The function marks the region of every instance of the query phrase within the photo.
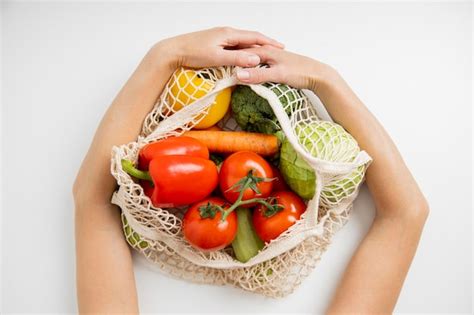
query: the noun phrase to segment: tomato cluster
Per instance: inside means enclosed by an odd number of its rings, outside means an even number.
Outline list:
[[[216,250],[224,248],[232,242],[237,232],[237,219],[234,212],[230,212],[226,217],[225,212],[231,209],[231,205],[237,205],[254,208],[253,213],[253,226],[258,236],[265,242],[269,242],[285,231],[298,220],[306,208],[304,202],[293,192],[286,190],[286,186],[278,171],[259,155],[249,151],[240,151],[231,155],[224,160],[219,173],[219,186],[221,194],[225,199],[210,197],[191,206],[186,213],[183,220],[183,233],[189,243],[202,250]],[[274,207],[267,207],[270,203]]]

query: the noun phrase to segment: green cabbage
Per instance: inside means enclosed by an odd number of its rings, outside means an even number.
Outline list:
[[[285,139],[282,144],[280,151],[280,160],[279,168],[283,176],[285,181],[294,192],[304,199],[310,199],[314,196],[316,175],[312,168],[308,165],[304,159],[300,157],[294,149],[289,141]]]
[[[337,162],[352,162],[356,157],[360,150],[355,139],[340,126],[334,123],[323,121],[317,121],[301,126],[296,126],[295,131],[299,139],[299,143],[303,145],[310,154],[323,160]],[[292,190],[304,199],[312,199],[316,189],[316,175],[312,168],[306,162],[294,149],[289,141],[285,140],[282,145],[280,153],[280,170],[286,182]],[[337,204],[344,198],[353,193],[363,179],[364,170],[364,166],[360,166],[351,173],[346,176],[338,177],[332,182],[322,189],[322,201],[328,203]]]

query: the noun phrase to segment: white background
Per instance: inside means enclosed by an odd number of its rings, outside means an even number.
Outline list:
[[[397,3],[235,4],[71,3],[2,3],[2,73],[3,193],[2,258],[3,312],[76,312],[74,268],[73,208],[71,188],[75,175],[103,113],[143,55],[156,40],[176,34],[218,25],[224,25],[259,30],[285,43],[288,49],[322,60],[336,67],[391,134],[431,204],[431,213],[416,256],[397,305],[396,312],[470,312],[472,295],[471,278],[472,249],[471,156],[472,15],[471,4],[466,3]],[[368,193],[364,187],[349,223],[338,235],[318,266],[293,295],[283,299],[271,300],[233,288],[195,285],[158,274],[137,261],[135,270],[142,312],[323,312],[350,257],[371,223],[374,210]]]

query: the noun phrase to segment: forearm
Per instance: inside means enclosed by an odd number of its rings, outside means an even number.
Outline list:
[[[112,146],[121,145],[135,140],[140,131],[144,119],[147,114],[151,110],[173,71],[170,60],[166,56],[166,52],[161,47],[155,46],[147,54],[117,96],[105,114],[97,130],[89,150],[78,173],[74,187],[74,193],[77,207],[86,208],[90,205],[100,204],[109,205],[111,195],[115,188],[116,183],[110,172],[110,161]]]
[[[76,211],[75,218],[76,248],[76,265],[77,293],[79,310],[80,314],[95,313],[118,313],[129,314],[138,313],[138,304],[133,269],[131,253],[125,239],[121,228],[120,213],[116,206],[110,205],[106,207],[97,206],[86,209],[89,211]],[[91,212],[102,215],[91,216]]]
[[[161,51],[154,47],[145,57],[110,106],[100,124],[90,148],[78,174],[74,187],[75,206],[76,260],[78,304],[81,313],[138,313],[138,308],[131,254],[123,235],[119,209],[110,203],[111,196],[117,184],[110,173],[110,164],[111,150],[114,145],[120,145],[135,140],[140,130],[143,120],[155,103],[172,71],[166,58],[160,55]]]
[[[367,171],[366,176],[366,181],[374,199],[379,216],[410,216],[417,206],[426,206],[426,202],[417,184],[403,160],[397,148],[388,134],[382,126],[366,107],[342,78],[334,71],[329,71],[326,79],[318,85],[315,91],[334,120],[345,128],[358,142],[361,148],[374,159]]]
[[[327,313],[340,314],[346,313],[355,314],[392,314],[405,278],[416,250],[424,222],[424,217],[421,215],[408,221],[401,218],[376,218],[368,233],[356,251],[349,264],[330,305]]]
[[[426,201],[392,140],[381,125],[338,74],[333,73],[331,78],[319,86],[316,91],[335,121],[342,125],[355,137],[362,149],[366,150],[374,159],[367,171],[367,184],[377,207],[376,217],[368,233],[353,256],[329,309],[333,313],[392,313],[418,244],[427,213]]]

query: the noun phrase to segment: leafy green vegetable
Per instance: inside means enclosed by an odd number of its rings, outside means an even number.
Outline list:
[[[294,192],[298,194],[301,198],[309,200],[314,196],[315,190],[315,184],[316,176],[312,168],[308,165],[304,159],[300,157],[294,149],[289,141],[285,139],[281,147],[280,154],[280,163],[279,168],[283,176],[285,181]]]
[[[256,93],[248,86],[237,86],[232,95],[231,104],[234,118],[239,126],[245,131],[265,133],[270,134],[274,134],[280,131],[279,138],[282,140],[283,133],[281,131],[280,125],[272,109],[267,100],[263,98]],[[267,83],[264,85],[271,90],[279,99],[288,116],[292,113],[296,106],[300,104],[299,100],[303,100],[301,92],[283,84]]]
[[[246,262],[256,255],[264,246],[263,241],[258,237],[253,228],[252,223],[252,215],[250,209],[241,207],[239,207],[234,211],[236,211],[238,222],[238,228],[236,236],[232,244],[233,249],[236,257],[240,262]]]
[[[340,126],[331,122],[323,121],[318,121],[302,126],[297,126],[295,132],[299,137],[299,141],[307,150],[312,155],[321,159],[338,162],[349,162],[353,161],[359,152],[359,148],[355,139]],[[280,155],[280,170],[285,180],[292,190],[304,199],[310,199],[314,196],[316,175],[312,169],[303,158],[298,155],[287,139],[282,144]],[[363,179],[364,166],[360,166],[350,174],[337,179],[329,185],[322,189],[323,198],[330,203],[337,203],[354,192],[357,187]]]
[[[245,131],[272,134],[280,130],[280,126],[274,114],[272,109],[267,100],[261,97],[248,86],[237,86],[232,94],[231,103],[234,118],[239,126]]]
[[[300,91],[296,89],[292,88],[287,85],[283,84],[271,83],[265,83],[264,86],[268,88],[278,97],[286,112],[290,114],[294,107],[300,105],[302,99],[302,95]],[[288,105],[292,105],[292,107],[288,107]]]

